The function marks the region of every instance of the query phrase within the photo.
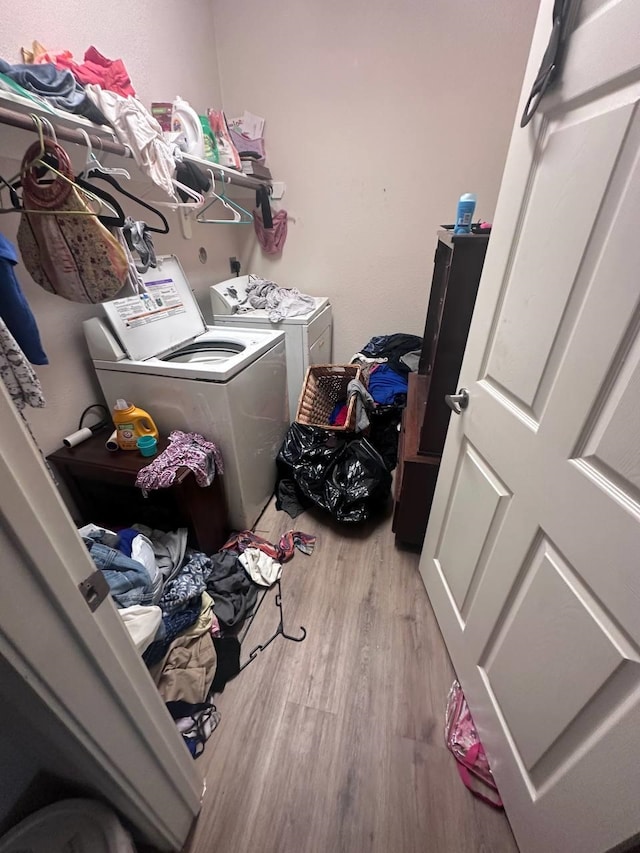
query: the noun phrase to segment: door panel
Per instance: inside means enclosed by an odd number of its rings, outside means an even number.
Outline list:
[[[452,488],[448,512],[443,527],[443,533],[435,558],[464,624],[469,601],[472,597],[473,588],[482,573],[482,567],[491,549],[491,544],[506,510],[510,493],[484,461],[469,445],[463,447],[459,469]]]
[[[539,777],[538,764],[577,716],[634,653],[616,626],[585,587],[573,569],[543,533],[539,531],[513,592],[511,600],[497,621],[493,636],[484,653],[480,664],[491,687],[496,705],[500,708],[523,762],[533,780]],[[580,680],[574,678],[586,657],[590,665]],[[548,702],[549,695],[556,697],[553,703]],[[637,682],[637,670],[632,677]]]
[[[622,363],[601,406],[589,430],[582,449],[574,458],[581,461],[608,481],[611,486],[615,485],[629,502],[640,509],[640,445],[635,434],[628,432],[629,423],[640,424],[640,339],[636,336],[632,351]]]
[[[637,235],[640,176],[640,5],[623,0],[588,4],[571,39],[561,81],[526,130],[515,127],[459,384],[470,390],[470,407],[450,426],[421,561],[421,572],[495,775],[522,853],[601,853],[640,831],[636,794],[640,784],[640,571],[640,240]],[[549,34],[552,0],[543,0],[523,92],[525,100]]]
[[[522,227],[528,237],[515,248],[512,270],[506,280],[504,304],[497,318],[497,327],[488,362],[487,375],[514,397],[536,421],[540,418],[541,401],[534,407],[534,401],[588,242],[610,175],[630,120],[632,106],[628,104],[613,111],[564,127],[551,127],[540,148],[546,168],[537,170]]]

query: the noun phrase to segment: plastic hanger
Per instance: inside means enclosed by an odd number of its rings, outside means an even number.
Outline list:
[[[237,211],[247,219],[241,219],[239,224],[252,224],[254,221],[254,217],[252,213],[248,211],[231,198],[226,195],[225,190],[225,177],[224,172],[220,169],[220,179],[222,186],[221,193],[222,199],[226,205]]]
[[[196,217],[196,222],[203,224],[239,224],[241,221],[241,214],[230,205],[225,197],[217,194],[215,191],[215,179],[212,170],[208,169],[211,179],[212,187],[210,193],[212,200],[205,207],[201,209]],[[232,213],[234,219],[208,219],[202,218],[204,213],[218,201],[221,201],[224,207]]]
[[[157,216],[163,224],[162,228],[147,226],[149,231],[154,233],[165,234],[169,233],[169,224],[162,212],[158,210],[153,206],[121,187],[112,175],[107,173],[97,172],[91,175],[92,182],[98,179],[107,182],[116,190],[124,196]]]
[[[208,168],[212,183],[212,188],[209,195],[214,198],[205,207],[201,209],[196,217],[197,222],[203,224],[221,224],[242,225],[251,224],[254,220],[254,216],[224,194],[224,173],[220,171],[220,179],[222,186],[221,194],[215,193],[215,178],[212,170]],[[232,213],[234,219],[205,219],[201,216],[218,201],[221,201],[224,207]],[[244,220],[241,214],[243,214],[247,217]]]
[[[127,216],[120,204],[113,196],[101,188],[99,189],[86,181],[83,177],[77,176],[75,181],[82,189],[93,193],[113,208],[117,215],[115,216],[108,216],[96,214],[101,223],[106,226],[116,228],[123,228],[126,222]]]
[[[179,189],[195,201],[191,202],[182,202],[174,193],[174,200],[169,202],[164,202],[154,201],[154,205],[161,207],[166,207],[175,210],[197,210],[201,208],[204,203],[204,198],[202,195],[186,185],[181,183],[175,179],[172,179],[172,183],[176,191]]]
[[[126,169],[118,167],[107,167],[102,164],[95,155],[93,151],[93,147],[88,133],[83,128],[78,128],[78,132],[84,137],[87,150],[87,158],[81,174],[87,178],[96,172],[116,176],[120,176],[130,180],[130,174]]]
[[[147,230],[156,233],[165,234],[169,232],[169,225],[163,214],[120,186],[115,179],[115,176],[122,176],[129,180],[131,176],[127,170],[122,168],[108,168],[103,165],[94,154],[92,144],[89,136],[85,130],[78,128],[79,131],[85,139],[87,150],[87,157],[84,168],[76,180],[80,186],[89,190],[93,189],[98,196],[105,199],[117,209],[120,219],[115,219],[111,217],[99,217],[103,224],[116,227],[123,227],[127,218],[121,207],[109,193],[88,183],[89,178],[99,178],[106,181],[123,195],[135,202],[147,210],[155,214],[162,222],[162,228],[155,228],[145,223]]]
[[[119,218],[122,211],[118,212],[109,202],[79,185],[67,175],[55,168],[47,158],[47,154],[58,156],[57,151],[64,151],[58,143],[54,128],[48,119],[32,114],[31,117],[38,131],[39,141],[39,150],[27,163],[23,163],[19,174],[8,181],[3,178],[2,183],[9,186],[12,196],[13,207],[9,208],[0,208],[0,213],[26,212],[31,215],[97,216],[96,211],[89,209],[70,210],[66,209],[27,210],[19,204],[20,200],[15,191],[15,179],[22,179],[25,174],[36,166],[40,166],[46,172],[51,172],[59,179],[69,184],[87,198],[110,210],[113,215]],[[44,131],[46,125],[49,131],[49,137],[45,138]],[[53,150],[47,153],[47,139]]]

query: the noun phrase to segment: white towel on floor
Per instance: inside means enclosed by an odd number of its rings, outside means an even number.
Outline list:
[[[280,578],[282,571],[282,564],[257,548],[248,548],[240,555],[239,560],[251,578],[256,584],[267,587],[271,586]]]

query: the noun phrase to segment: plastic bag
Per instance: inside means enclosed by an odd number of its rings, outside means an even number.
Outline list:
[[[376,510],[384,507],[390,494],[391,476],[381,456],[366,438],[339,436],[326,430],[294,422],[288,430],[277,459],[281,484],[292,479],[304,505],[305,500],[324,509],[340,522],[359,522],[365,520]]]
[[[398,451],[399,427],[402,419],[403,407],[394,405],[378,405],[368,413],[370,421],[370,429],[367,437],[371,443],[381,455],[388,470],[392,470],[396,467]]]
[[[491,772],[486,754],[480,740],[462,689],[458,681],[454,681],[447,700],[445,727],[445,742],[458,763],[458,770],[463,783],[476,797],[497,808],[503,807],[496,783]]]

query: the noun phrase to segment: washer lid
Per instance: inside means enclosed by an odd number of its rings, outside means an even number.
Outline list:
[[[144,360],[186,343],[206,330],[205,322],[177,257],[173,255],[157,257],[158,267],[150,270],[140,276],[144,283],[147,293],[143,295],[131,295],[102,303],[105,312],[113,329],[130,359]]]

